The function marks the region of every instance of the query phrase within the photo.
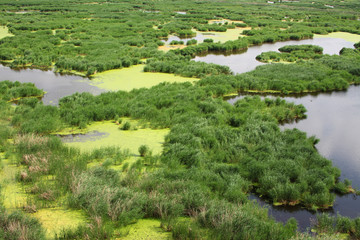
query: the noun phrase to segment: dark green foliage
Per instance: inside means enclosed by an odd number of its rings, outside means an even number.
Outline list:
[[[300,60],[304,60],[315,59],[322,57],[322,53],[323,49],[321,47],[313,45],[288,45],[283,47],[279,48],[280,53],[278,52],[264,52],[262,53],[256,57],[257,60],[263,62],[278,62],[282,61],[289,62],[295,62]]]
[[[126,122],[122,125],[121,130],[130,130],[131,126],[131,123],[130,122]]]
[[[318,214],[317,217],[317,221],[315,225],[314,224],[314,229],[319,233],[342,233],[349,234],[352,240],[353,239],[359,239],[360,235],[360,218],[351,219],[337,214],[337,216],[332,216],[328,214]]]
[[[174,239],[179,240],[186,240],[184,239],[191,240],[206,239],[205,231],[200,229],[199,226],[195,223],[191,221],[182,221],[180,220],[175,223],[172,227],[172,235]]]
[[[184,44],[184,41],[180,41],[174,40],[170,42],[170,45],[180,45]]]
[[[15,82],[5,81],[1,81],[0,84],[0,93],[1,99],[8,101],[11,101],[16,100],[22,98],[31,97],[33,96],[40,97],[45,93],[41,90],[36,88],[34,84],[32,83],[21,83],[17,81]]]
[[[288,239],[295,235],[297,225],[291,220],[284,226],[274,222],[274,220],[267,220],[267,211],[264,209],[259,209],[256,211],[247,211],[254,207],[252,204],[232,206],[225,202],[221,201],[212,201],[208,206],[199,216],[199,222],[202,226],[212,229],[212,238],[217,239]]]
[[[338,182],[335,187],[335,191],[341,194],[345,194],[349,193],[352,189],[351,185],[351,181],[350,181],[347,179],[346,179],[342,182]]]
[[[355,42],[354,46],[357,50],[358,49],[360,48],[360,42],[356,43]]]
[[[287,52],[289,53],[299,51],[310,52],[319,53],[317,54],[322,54],[323,50],[323,48],[318,46],[312,45],[289,45],[279,48],[279,51],[282,52]]]
[[[150,149],[149,148],[147,145],[141,145],[138,150],[141,157],[142,157],[146,156],[149,152]]]
[[[189,46],[189,45],[193,45],[197,44],[197,40],[193,39],[188,41],[187,41],[186,45]]]
[[[42,103],[34,105],[33,103],[30,104],[22,105],[18,108],[16,110],[14,118],[13,117],[12,122],[15,126],[19,126],[22,133],[48,133],[53,132],[59,129],[61,129],[62,125],[62,121],[60,120],[60,116],[58,108],[53,106],[44,106]]]
[[[144,68],[144,72],[153,72],[174,73],[186,77],[201,77],[209,75],[231,74],[230,69],[226,66],[222,66],[214,64],[209,64],[201,62],[187,61],[190,59],[187,57],[179,56],[174,54],[173,52],[169,52],[160,58],[147,61],[147,65]]]

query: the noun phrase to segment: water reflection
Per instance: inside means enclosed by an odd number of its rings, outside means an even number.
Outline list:
[[[309,39],[297,41],[291,41],[279,42],[271,44],[265,44],[258,46],[253,46],[248,49],[245,53],[238,53],[229,55],[219,54],[212,53],[205,56],[199,56],[195,57],[194,61],[200,61],[208,63],[213,63],[228,66],[235,73],[242,73],[254,70],[257,66],[265,64],[256,60],[256,56],[261,54],[262,52],[273,51],[278,51],[279,48],[288,45],[296,45],[309,44],[321,46],[324,49],[323,54],[338,54],[343,47],[350,48],[354,48],[353,45],[354,43],[341,39],[337,38],[316,38],[314,39]]]
[[[91,80],[79,76],[69,75],[62,75],[55,73],[51,71],[43,71],[35,69],[30,69],[14,70],[8,67],[2,66],[0,64],[0,81],[6,80],[24,82],[31,82],[35,84],[37,88],[42,89],[47,92],[43,98],[44,105],[45,104],[57,105],[59,99],[77,92],[89,92],[93,94],[99,94],[105,91],[93,86],[89,85]]]
[[[335,166],[341,169],[342,174],[341,178],[347,178],[351,180],[353,187],[360,189],[360,148],[359,143],[360,129],[359,125],[360,121],[360,86],[352,86],[346,91],[341,91],[329,93],[323,93],[304,96],[290,96],[282,97],[286,100],[298,104],[303,104],[307,110],[307,118],[293,123],[284,124],[280,129],[289,129],[296,128],[307,133],[308,137],[314,135],[321,140],[316,146],[321,155],[331,160]],[[298,207],[277,207],[269,206],[269,213],[275,217],[279,221],[285,221],[291,217],[295,217],[298,220],[300,228],[303,230],[310,226],[311,220],[314,216],[314,213]],[[360,198],[351,194],[341,196],[337,196],[333,208],[329,212],[334,214],[339,213],[342,215],[354,218],[360,216]],[[251,199],[255,199],[262,205],[267,204],[262,200],[252,195]],[[233,103],[246,95],[241,95],[237,97],[227,101]],[[269,95],[266,97],[275,97]]]

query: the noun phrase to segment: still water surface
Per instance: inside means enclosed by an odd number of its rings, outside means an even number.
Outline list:
[[[316,146],[321,155],[331,160],[335,166],[341,169],[342,174],[341,178],[347,178],[351,180],[353,187],[360,189],[360,143],[359,139],[360,133],[360,86],[351,86],[347,91],[343,91],[328,93],[324,93],[299,97],[284,97],[285,100],[299,104],[303,104],[307,110],[307,118],[296,122],[286,124],[280,127],[283,129],[289,129],[296,128],[307,133],[308,136],[315,135],[320,141]],[[295,217],[298,221],[301,229],[305,229],[310,226],[311,218],[315,218],[314,213],[308,211],[297,207],[277,207],[269,206],[269,211],[278,221],[285,221],[291,217]],[[360,198],[351,194],[343,196],[337,196],[334,207],[327,212],[336,214],[338,212],[342,215],[352,217],[360,217]],[[251,199],[255,199],[263,205],[268,205],[261,199],[252,195]],[[245,95],[241,95],[228,101],[232,104]]]
[[[0,65],[0,81],[6,80],[24,82],[31,82],[35,84],[37,88],[42,89],[47,92],[43,98],[44,105],[45,104],[57,105],[59,99],[77,92],[89,92],[95,95],[105,91],[98,88],[89,84],[91,80],[79,76],[69,75],[62,75],[55,73],[51,71],[44,71],[36,69],[30,69],[14,70],[8,67]]]
[[[273,51],[278,51],[279,48],[288,45],[294,45],[309,44],[321,46],[324,50],[323,53],[332,55],[335,54],[339,54],[340,50],[344,47],[349,48],[354,48],[354,43],[338,38],[315,38],[313,39],[309,39],[297,41],[290,41],[280,42],[269,44],[265,44],[258,46],[253,46],[247,49],[247,51],[236,54],[227,55],[221,54],[212,53],[204,56],[199,56],[195,57],[194,61],[198,61],[228,66],[234,73],[242,73],[254,70],[257,66],[266,64],[260,62],[256,60],[256,56],[261,54],[262,52]]]

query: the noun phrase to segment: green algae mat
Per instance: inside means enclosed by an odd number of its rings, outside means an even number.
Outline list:
[[[124,227],[126,228],[120,229],[121,234],[119,235],[127,235],[125,236],[121,237],[117,237],[114,239],[123,240],[159,240],[172,239],[171,234],[170,232],[166,232],[160,227],[160,223],[161,224],[159,220],[151,219],[143,219],[139,220],[134,224]],[[122,233],[125,232],[126,234]]]
[[[14,36],[12,34],[8,32],[8,28],[3,26],[0,26],[0,39],[10,36]]]
[[[117,90],[129,91],[140,88],[149,88],[153,86],[157,85],[162,82],[167,82],[171,83],[178,82],[178,83],[185,82],[193,82],[199,79],[193,78],[189,78],[178,76],[173,75],[175,74],[159,73],[143,72],[144,65],[136,65],[128,68],[119,69],[111,70],[96,74],[93,77],[91,85],[107,90],[112,91],[119,91]]]
[[[138,154],[138,148],[142,145],[147,145],[154,155],[162,152],[162,146],[165,137],[168,133],[170,129],[162,129],[140,128],[136,130],[133,128],[129,130],[121,130],[122,125],[127,122],[130,122],[133,127],[136,127],[138,123],[137,120],[123,119],[121,126],[111,121],[98,122],[90,125],[87,129],[87,133],[68,138],[66,137],[63,139],[66,144],[73,147],[78,147],[82,152],[90,151],[97,148],[113,146],[118,146],[124,149],[129,149],[132,154]]]
[[[315,34],[314,37],[315,38],[340,38],[345,40],[351,42],[355,43],[360,42],[360,35],[354,34],[343,32],[334,32],[324,35]]]

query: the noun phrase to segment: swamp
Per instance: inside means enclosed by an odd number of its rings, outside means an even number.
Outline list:
[[[297,1],[229,0],[157,0],[100,0],[93,2],[82,0],[2,0],[0,7],[0,239],[258,239],[291,240],[320,239],[360,239],[360,154],[359,150],[360,92],[360,3],[356,0],[301,0]]]

